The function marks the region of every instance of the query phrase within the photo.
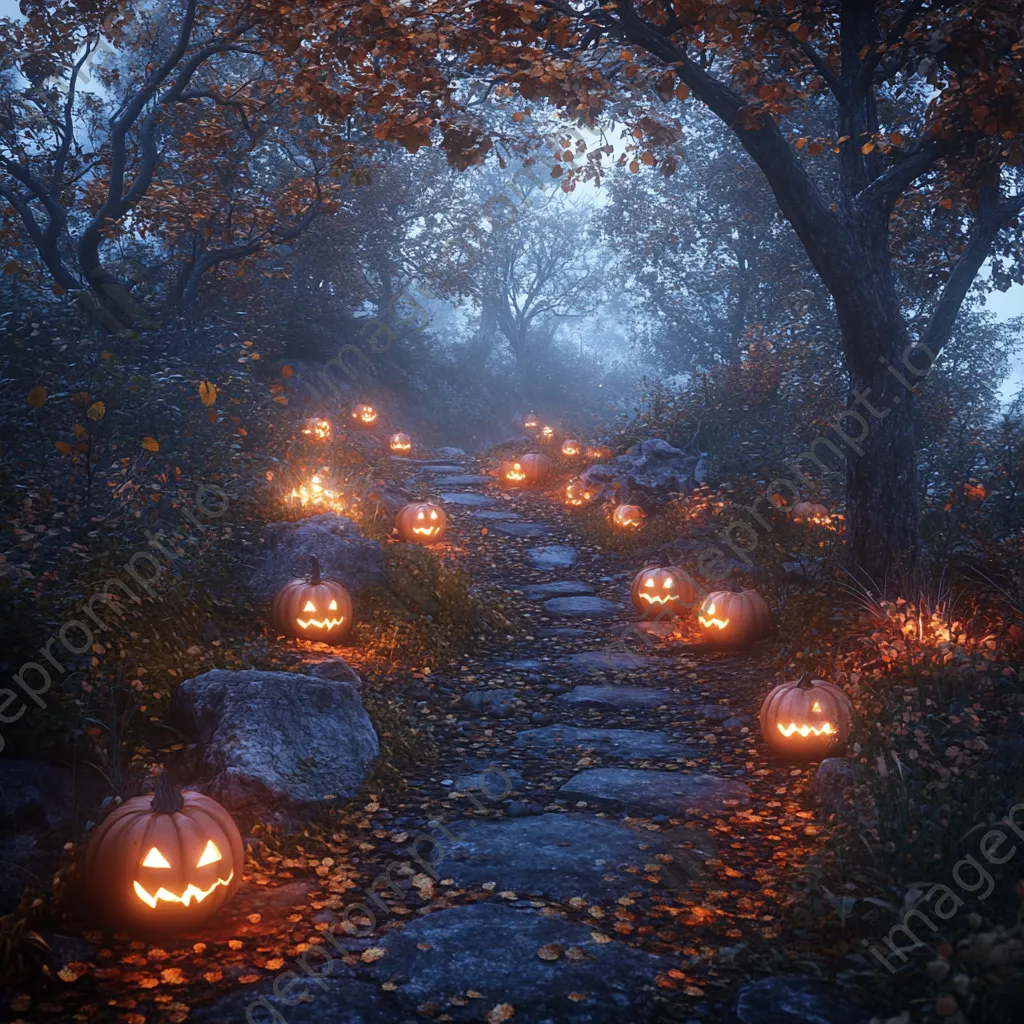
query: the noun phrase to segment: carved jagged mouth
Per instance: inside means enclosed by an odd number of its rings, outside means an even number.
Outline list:
[[[436,531],[437,527],[413,527],[413,532],[417,534],[421,534],[427,536],[431,536]]]
[[[218,887],[229,885],[233,878],[233,870],[226,879],[218,879],[207,890],[202,890],[190,883],[181,897],[161,887],[155,895],[150,895],[146,889],[137,881],[134,882],[134,889],[138,898],[155,910],[159,902],[179,903],[187,907],[193,899],[199,904]]]
[[[729,620],[723,620],[716,618],[706,618],[700,615],[699,620],[700,625],[704,627],[714,627],[719,629],[723,629],[727,627],[729,623]]]
[[[331,619],[317,620],[313,619],[307,620],[297,619],[297,624],[304,630],[313,627],[320,629],[328,630],[333,629],[343,624],[344,617],[336,619]]]
[[[665,596],[655,595],[651,595],[641,592],[640,596],[642,600],[652,604],[667,604],[678,599],[678,595],[671,595]]]
[[[794,723],[790,723],[788,727],[778,724],[779,732],[785,737],[789,737],[796,733],[803,737],[807,737],[811,735],[816,737],[833,735],[835,731],[832,727],[830,723],[826,722],[819,728],[812,726],[798,726]]]

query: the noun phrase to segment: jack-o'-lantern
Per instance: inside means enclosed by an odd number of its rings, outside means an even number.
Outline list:
[[[625,529],[639,529],[643,524],[646,518],[646,514],[640,506],[632,504],[620,504],[615,509],[612,516],[612,520],[615,527]]]
[[[530,411],[525,418],[523,424],[524,428],[528,430],[535,430],[540,427],[540,422],[534,411]]]
[[[589,460],[596,461],[611,458],[613,454],[611,448],[600,444],[588,444],[585,449],[585,458]]]
[[[534,487],[542,485],[548,478],[551,468],[551,460],[545,455],[541,453],[528,453],[519,460],[520,465],[526,477],[525,482],[526,486]]]
[[[850,733],[853,711],[851,702],[844,691],[832,682],[810,678],[805,674],[795,681],[787,681],[773,688],[764,700],[760,712],[760,725],[762,736],[772,752],[795,759],[820,760],[845,747]]]
[[[698,614],[698,625],[706,640],[725,645],[740,645],[760,639],[765,635],[769,627],[770,617],[767,605],[761,596],[753,590],[743,590],[742,592],[720,591],[710,593],[703,602]]]
[[[512,487],[525,486],[527,475],[520,461],[516,460],[511,462],[503,463],[500,468],[498,474],[498,480],[504,486]]]
[[[592,500],[593,494],[584,484],[580,478],[574,477],[567,482],[565,490],[565,501],[568,506],[579,507],[587,504]]]
[[[816,525],[823,525],[832,522],[827,507],[822,504],[809,502],[798,502],[793,506],[792,517],[795,522],[804,522]]]
[[[579,456],[581,449],[579,440],[568,438],[563,443],[561,449],[562,456],[572,457]]]
[[[655,566],[646,568],[636,575],[631,586],[631,596],[634,606],[647,618],[675,616],[679,617],[694,607],[697,602],[696,590],[690,582],[684,578],[676,567],[663,567]]]
[[[416,543],[429,544],[438,541],[444,535],[447,523],[446,514],[440,506],[429,502],[420,502],[404,505],[395,516],[395,526],[399,535],[403,540]]]
[[[284,635],[336,645],[348,633],[352,625],[353,609],[350,595],[341,583],[321,578],[319,561],[314,557],[312,561],[312,573],[308,580],[296,579],[284,585],[274,598],[272,614],[275,625]]]
[[[329,441],[331,436],[331,425],[330,421],[324,418],[311,418],[303,421],[301,425],[301,432],[305,441],[313,443]]]
[[[164,935],[194,929],[215,915],[233,896],[241,881],[244,865],[244,848],[239,830],[225,808],[211,798],[195,792],[180,793],[166,773],[158,778],[154,795],[132,797],[111,813],[93,834],[86,853],[85,880],[88,894],[109,923],[143,934]]]
[[[405,433],[400,431],[390,435],[388,442],[389,450],[394,454],[402,456],[408,455],[411,451],[412,445],[411,437]]]
[[[549,441],[554,439],[555,432],[553,427],[548,426],[543,426],[540,432],[542,440]]]
[[[352,419],[362,426],[368,427],[372,426],[376,423],[378,416],[377,412],[371,404],[365,403],[358,403],[353,407],[352,414]]]

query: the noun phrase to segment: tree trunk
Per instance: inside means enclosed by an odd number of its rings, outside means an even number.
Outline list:
[[[870,349],[888,351],[884,357],[855,345],[862,357],[852,361],[847,409],[838,416],[833,430],[842,440],[847,453],[847,567],[859,582],[886,593],[908,586],[915,570],[918,548],[916,465],[912,388],[921,377],[903,363],[908,346],[901,321],[887,345],[876,338]],[[910,357],[911,365],[927,370],[928,359]]]

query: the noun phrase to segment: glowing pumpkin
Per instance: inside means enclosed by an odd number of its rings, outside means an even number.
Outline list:
[[[608,447],[600,444],[587,444],[584,455],[586,459],[596,461],[611,458],[613,454],[612,450]]]
[[[352,410],[352,417],[358,424],[368,427],[376,423],[378,416],[377,412],[373,406],[367,403],[357,403]]]
[[[399,535],[403,540],[416,543],[429,544],[440,540],[446,530],[447,518],[445,512],[440,506],[429,502],[409,503],[400,509],[395,518],[395,526]]]
[[[535,430],[540,426],[540,422],[534,411],[530,411],[526,416],[523,423],[524,428],[528,430]]]
[[[158,778],[154,795],[132,797],[111,813],[93,834],[86,853],[85,878],[87,890],[101,912],[113,925],[148,934],[171,934],[195,928],[215,915],[233,896],[241,881],[244,865],[244,848],[239,830],[225,808],[211,798],[195,792],[179,793],[166,773]]]
[[[588,503],[592,500],[593,494],[578,477],[574,477],[567,482],[565,490],[565,504],[575,507],[579,507]]]
[[[519,460],[520,465],[525,475],[525,486],[541,486],[547,479],[551,469],[551,460],[545,455],[541,453],[528,453]]]
[[[799,502],[793,506],[792,513],[793,520],[797,522],[806,522],[819,525],[829,523],[831,519],[827,507],[821,504],[808,502]]]
[[[392,453],[403,456],[410,453],[412,446],[411,437],[405,433],[400,431],[390,435],[388,442],[389,449]]]
[[[639,529],[645,521],[646,514],[640,506],[631,504],[620,504],[614,510],[612,520],[615,527],[625,529]]]
[[[727,645],[741,645],[762,638],[768,630],[770,619],[768,607],[764,600],[754,590],[745,590],[739,593],[727,591],[712,592],[704,600],[698,614],[699,627],[706,640]]]
[[[324,418],[311,418],[303,421],[301,425],[301,433],[306,441],[313,443],[329,441],[331,436],[331,425],[330,421]]]
[[[499,468],[498,479],[501,484],[505,486],[515,487],[525,485],[527,476],[521,462],[517,460],[512,462],[505,463]]]
[[[580,443],[577,439],[568,438],[563,443],[561,449],[562,456],[572,457],[579,456],[581,449]]]
[[[272,612],[274,624],[284,635],[336,645],[346,636],[352,626],[353,610],[350,594],[341,583],[321,578],[318,560],[314,557],[312,561],[312,572],[309,579],[296,579],[284,585],[275,597]]]
[[[553,428],[549,426],[545,426],[541,428],[541,436],[543,440],[550,441],[554,439],[555,432]]]
[[[681,577],[680,571],[674,567],[661,567],[656,566],[646,568],[636,575],[631,586],[631,596],[634,606],[647,618],[675,616],[679,617],[696,605],[697,601],[696,590],[689,581]]]
[[[805,673],[799,680],[785,682],[772,689],[763,702],[760,712],[760,725],[762,736],[771,750],[780,755],[803,760],[821,760],[844,747],[849,737],[853,713],[852,704],[843,690],[832,682],[809,678]]]

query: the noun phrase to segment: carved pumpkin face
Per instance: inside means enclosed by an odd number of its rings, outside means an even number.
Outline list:
[[[535,430],[540,426],[540,422],[535,413],[532,411],[525,417],[523,425],[526,430]]]
[[[526,480],[526,471],[524,470],[520,461],[513,461],[502,465],[500,469],[498,478],[500,483],[505,486],[514,487],[524,485]]]
[[[390,435],[388,442],[389,450],[393,453],[399,455],[408,455],[412,448],[411,437],[403,432],[397,432]]]
[[[832,523],[827,507],[819,503],[799,502],[792,508],[792,517],[795,522],[804,522],[814,525],[826,525]]]
[[[581,450],[579,441],[575,439],[569,438],[562,443],[561,452],[563,456],[571,457],[575,457],[579,455]]]
[[[444,510],[438,505],[428,502],[406,504],[396,514],[395,525],[399,536],[406,541],[424,544],[431,544],[441,539],[445,532],[447,520]]]
[[[598,444],[589,444],[585,450],[585,458],[589,460],[598,461],[612,457],[613,453],[609,447]]]
[[[275,597],[272,614],[275,625],[284,635],[336,645],[346,636],[352,625],[353,611],[351,598],[344,586],[338,582],[321,579],[318,560],[313,558],[313,572],[308,580],[298,579],[286,584]]]
[[[644,568],[634,579],[631,590],[631,595],[634,606],[647,618],[674,616],[678,617],[694,607],[697,602],[696,590],[688,580],[681,577],[680,571],[674,567],[655,567]]]
[[[549,441],[553,439],[555,433],[553,428],[549,426],[545,426],[541,428],[541,435],[544,440]]]
[[[613,512],[612,520],[615,527],[625,529],[639,529],[644,523],[646,516],[645,512],[640,506],[629,504],[620,504]]]
[[[301,432],[305,441],[313,443],[329,441],[331,436],[331,424],[329,420],[322,418],[311,418],[304,421],[301,428]]]
[[[768,607],[759,594],[751,590],[745,590],[739,593],[727,591],[712,592],[705,599],[698,614],[698,624],[704,637],[711,642],[726,645],[742,645],[762,638],[768,630],[770,619]]]
[[[849,736],[852,719],[852,705],[844,691],[833,683],[804,676],[797,681],[785,682],[772,689],[763,702],[760,713],[761,734],[766,743],[775,753],[795,759],[820,760],[845,746]]]
[[[377,412],[373,406],[367,403],[357,403],[352,410],[352,417],[358,424],[368,427],[376,423],[378,416]]]
[[[548,478],[551,468],[551,460],[545,455],[541,453],[529,453],[521,457],[519,461],[525,476],[525,485],[533,487],[542,485]]]
[[[583,483],[579,478],[572,478],[567,482],[565,492],[565,498],[566,504],[575,507],[579,507],[587,504],[592,500],[593,494]]]
[[[86,857],[85,875],[89,889],[114,923],[142,932],[167,934],[195,928],[215,914],[232,898],[241,880],[245,852],[239,832],[227,811],[216,801],[198,793],[179,793],[165,774],[158,781],[156,795],[130,798],[106,818],[90,841]]]

